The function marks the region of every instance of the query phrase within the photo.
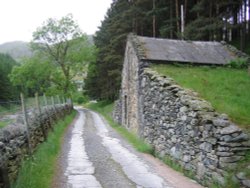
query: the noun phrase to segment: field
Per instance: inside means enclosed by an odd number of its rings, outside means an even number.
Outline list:
[[[182,65],[177,65],[154,65],[152,68],[161,74],[166,75],[173,78],[177,83],[185,88],[188,88],[198,92],[200,97],[210,102],[215,109],[219,112],[228,114],[231,120],[236,123],[243,128],[250,129],[250,76],[246,69],[235,69],[224,67],[217,67]]]

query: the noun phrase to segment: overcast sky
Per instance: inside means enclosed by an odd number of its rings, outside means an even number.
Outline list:
[[[112,0],[2,0],[0,8],[0,44],[11,41],[30,41],[32,38],[32,32],[35,31],[37,27],[41,26],[42,23],[49,18],[60,18],[68,14],[68,13],[72,13],[74,18],[77,22],[84,33],[90,34],[94,34],[104,17],[108,8],[110,7]]]

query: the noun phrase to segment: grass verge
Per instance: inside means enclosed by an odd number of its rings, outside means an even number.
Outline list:
[[[186,170],[176,161],[172,159],[168,156],[167,155],[163,157],[158,156],[160,155],[155,155],[157,156],[157,158],[161,159],[164,163],[176,171],[180,172],[186,176],[187,177],[192,178],[190,179],[195,179],[195,174],[188,170]]]
[[[249,95],[250,87],[250,77],[248,74],[246,69],[234,69],[223,67],[194,66],[178,65],[154,65],[152,68],[161,74],[166,75],[171,77],[181,85],[186,88],[191,89],[199,93],[200,97],[201,97],[210,102],[215,109],[219,112],[228,114],[232,121],[238,124],[243,128],[250,129],[250,93]]]
[[[61,140],[66,128],[73,120],[76,115],[76,110],[68,116],[63,120],[60,120],[54,127],[54,131],[49,134],[47,141],[39,145],[37,149],[32,158],[29,158],[23,162],[21,169],[20,169],[18,178],[16,182],[12,186],[12,188],[47,188],[51,187],[51,181],[52,183],[55,168],[55,164],[60,151],[61,145]]]
[[[131,133],[126,129],[113,121],[111,115],[113,108],[113,103],[106,102],[102,101],[103,102],[94,103],[90,103],[84,106],[90,109],[98,112],[103,115],[110,125],[120,134],[132,144],[137,150],[141,152],[148,153],[158,158],[164,162],[167,165],[173,169],[192,179],[196,179],[195,174],[188,170],[186,170],[176,161],[172,159],[168,156],[161,157],[156,153],[154,151],[152,147],[147,144],[142,140],[132,133]],[[232,176],[226,180],[226,183],[223,187],[222,185],[215,182],[211,184],[206,183],[204,180],[204,184],[206,184],[210,186],[208,187],[215,188],[234,188],[238,187],[238,183],[232,182]]]
[[[7,119],[9,120],[1,120],[0,124],[0,128],[2,128],[10,124],[13,120]]]
[[[98,112],[104,116],[104,117],[112,128],[113,128],[121,135],[126,139],[140,152],[152,154],[154,154],[154,151],[152,147],[144,142],[143,140],[139,138],[134,134],[130,132],[125,128],[118,124],[113,121],[112,117],[113,103],[106,102],[102,101],[103,102],[94,103],[90,103],[84,106],[86,107],[93,110]]]

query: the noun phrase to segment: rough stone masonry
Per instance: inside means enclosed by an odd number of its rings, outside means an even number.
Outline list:
[[[243,159],[246,151],[250,149],[249,136],[245,133],[238,126],[231,122],[225,114],[220,114],[216,113],[209,103],[197,97],[195,93],[184,89],[175,84],[171,78],[165,78],[147,69],[146,68],[142,76],[141,86],[143,98],[143,120],[144,118],[143,136],[147,142],[153,145],[157,153],[162,156],[169,155],[180,163],[185,169],[193,171],[196,175],[196,178],[202,182],[206,180],[211,181],[216,180],[223,184],[227,169],[234,169],[239,161]]]
[[[0,188],[9,187],[3,184],[7,182],[13,183],[16,178],[18,174],[19,169],[23,159],[29,154],[26,128],[24,124],[22,116],[20,116],[15,123],[1,129],[0,130]],[[43,108],[40,117],[35,111],[29,114],[28,122],[29,121],[30,140],[32,152],[35,150],[39,143],[43,142],[45,139],[42,127],[43,125],[46,131],[46,134],[53,129],[53,125],[56,121],[72,111],[72,106],[67,104],[61,105],[50,106]]]
[[[184,89],[175,83],[174,80],[166,76],[162,76],[148,68],[149,61],[142,61],[144,52],[143,46],[136,38],[131,36],[128,40],[125,55],[121,93],[120,99],[116,102],[116,106],[113,115],[114,119],[131,131],[136,133],[144,139],[155,148],[155,150],[161,157],[168,156],[186,169],[194,173],[196,179],[203,184],[207,183],[211,183],[215,180],[223,184],[230,169],[234,169],[237,165],[245,156],[250,147],[249,135],[232,122],[231,122],[226,114],[220,114],[216,112],[208,102],[197,97],[197,93]],[[235,181],[239,181],[242,187],[250,187],[250,181],[240,173],[235,175]]]

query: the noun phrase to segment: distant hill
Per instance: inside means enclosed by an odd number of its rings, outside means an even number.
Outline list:
[[[19,60],[24,57],[30,57],[32,56],[32,52],[29,46],[29,44],[28,42],[18,41],[12,41],[14,42],[9,42],[1,44],[0,45],[0,53],[6,53],[8,54],[13,58],[18,61]],[[88,35],[87,37],[90,43],[91,44],[93,45],[94,43],[93,39],[93,35]]]
[[[0,53],[6,53],[10,55],[13,58],[18,61],[20,59],[24,57],[30,57],[32,56],[32,52],[30,48],[29,47],[29,43],[21,41],[12,41],[14,42],[9,42],[2,44],[0,44]]]

